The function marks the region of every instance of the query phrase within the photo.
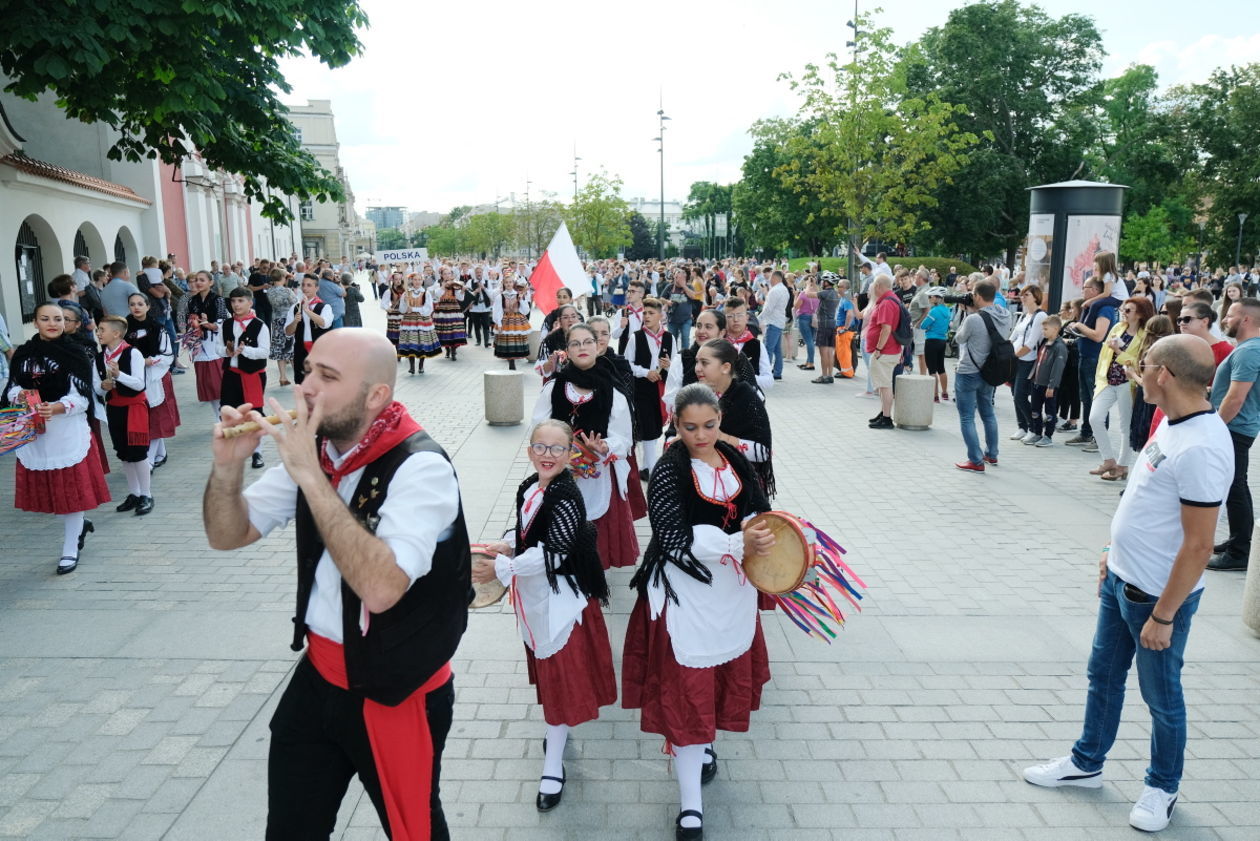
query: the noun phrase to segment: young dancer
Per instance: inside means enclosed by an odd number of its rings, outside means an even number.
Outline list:
[[[295,382],[301,384],[306,376],[305,361],[315,340],[330,329],[333,319],[332,307],[318,297],[319,282],[317,277],[307,274],[302,281],[302,299],[290,309],[286,322],[285,333],[294,337],[294,356]]]
[[[643,303],[643,327],[634,334],[626,350],[635,378],[635,412],[643,456],[640,465],[640,476],[647,478],[656,460],[658,441],[664,428],[665,411],[662,398],[674,351],[674,336],[663,329],[662,322],[662,302],[654,298],[646,298]]]
[[[611,361],[598,355],[595,334],[587,324],[577,324],[569,330],[568,363],[542,389],[533,413],[534,423],[549,418],[566,422],[575,430],[578,453],[574,459],[575,478],[583,496],[588,517],[597,525],[599,555],[604,566],[632,566],[637,560],[639,547],[627,498],[628,454],[632,444],[633,430],[629,405],[620,388],[619,377]]]
[[[136,516],[145,516],[153,510],[148,453],[150,434],[149,408],[146,395],[145,364],[143,354],[123,341],[127,330],[127,321],[117,316],[105,316],[98,325],[97,333],[101,348],[96,355],[94,389],[105,398],[107,421],[112,444],[127,479],[129,494],[115,510],[122,512],[134,510]]]
[[[412,274],[409,278],[407,287],[396,306],[400,314],[397,357],[409,359],[409,374],[424,373],[425,360],[439,355],[442,349],[435,327],[433,316],[433,292],[424,290],[419,275]]]
[[[155,470],[167,462],[165,439],[173,437],[181,423],[170,371],[175,357],[168,333],[150,316],[149,297],[143,293],[135,293],[128,298],[130,314],[127,319],[128,327],[124,340],[141,353],[145,360],[145,390],[149,411],[149,428],[150,438],[148,457],[150,469]]]
[[[270,354],[271,338],[267,322],[256,316],[253,309],[254,298],[246,288],[239,288],[230,293],[229,300],[232,311],[232,318],[224,320],[220,334],[223,341],[223,364],[222,399],[228,406],[239,407],[246,402],[257,409],[263,406],[266,379],[267,360]],[[260,439],[257,448],[252,455],[252,469],[264,468]]]
[[[443,266],[440,273],[440,296],[433,305],[433,318],[438,338],[448,358],[453,361],[457,359],[458,348],[467,344],[464,314],[465,293],[462,284],[455,280],[451,267]],[[430,290],[431,297],[438,290]]]
[[[618,352],[625,356],[627,346],[631,336],[642,328],[643,322],[643,303],[645,296],[646,288],[643,282],[636,279],[629,282],[626,293],[626,305],[613,319],[611,337],[617,341]]]
[[[765,406],[757,397],[755,386],[738,378],[737,371],[744,360],[738,350],[725,339],[718,339],[706,343],[696,353],[695,374],[697,381],[709,386],[718,396],[721,413],[720,439],[737,450],[754,465],[765,497],[772,498],[776,492],[771,458],[772,444],[770,421]]]
[[[496,578],[513,589],[512,598],[525,650],[529,680],[534,684],[546,723],[544,768],[536,801],[538,811],[549,811],[560,803],[566,778],[562,757],[571,727],[599,718],[599,708],[616,702],[616,688],[611,649],[600,603],[607,605],[608,589],[597,550],[596,527],[588,520],[581,493],[569,470],[574,431],[562,421],[542,420],[532,431],[527,453],[536,472],[525,479],[516,492],[516,527],[505,540],[488,545],[497,558],[473,564],[473,582],[482,583]]]
[[[623,707],[641,710],[641,730],[663,735],[671,747],[681,793],[676,836],[684,841],[703,838],[702,785],[717,773],[716,730],[747,732],[751,711],[759,709],[762,687],[770,678],[767,652],[757,610],[758,594],[739,569],[744,557],[767,551],[775,540],[767,528],[744,529],[746,519],[769,508],[753,468],[737,449],[721,440],[719,400],[708,386],[696,383],[680,390],[674,407],[680,439],[669,446],[653,471],[648,494],[653,535],[640,569],[631,580],[639,595],[629,621],[623,657]]]
[[[56,574],[70,573],[77,567],[87,534],[95,529],[85,513],[111,500],[101,466],[102,457],[87,424],[92,405],[92,360],[64,332],[64,314],[56,302],[39,305],[33,314],[37,334],[14,350],[3,398],[6,405],[14,405],[23,391],[36,391],[39,395],[34,407],[45,430],[15,452],[15,506],[22,511],[57,514],[63,524],[63,547]]]
[[[772,386],[774,381],[767,351],[760,339],[748,326],[749,314],[747,302],[738,296],[732,296],[724,303],[724,311],[726,319],[726,338],[738,350],[746,356],[752,366],[758,386],[763,396]]]
[[[494,343],[494,354],[496,358],[508,360],[510,370],[516,370],[516,361],[529,358],[528,339],[531,328],[529,319],[530,305],[526,284],[522,281],[511,282],[506,276],[502,289],[495,295],[492,315],[495,328]]]
[[[216,422],[219,418],[222,371],[219,352],[219,344],[216,340],[217,332],[221,323],[229,315],[226,303],[214,290],[214,282],[208,272],[198,271],[189,282],[190,293],[187,306],[185,343],[189,345],[189,356],[194,365],[198,401],[209,404]]]

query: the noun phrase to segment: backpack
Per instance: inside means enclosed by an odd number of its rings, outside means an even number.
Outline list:
[[[912,319],[906,306],[897,298],[897,303],[899,310],[899,319],[897,325],[892,334],[893,338],[903,349],[913,345],[914,341],[914,333]]]
[[[995,387],[1014,380],[1016,365],[1016,359],[1013,345],[1010,340],[1001,336],[997,331],[990,317],[985,312],[978,312],[986,326],[991,345],[990,351],[984,363],[979,366],[980,376],[985,383]],[[975,364],[974,355],[971,362]]]

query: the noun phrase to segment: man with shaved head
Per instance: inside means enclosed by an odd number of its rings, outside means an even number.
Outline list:
[[[263,422],[256,406],[225,407],[211,438],[214,460],[202,507],[209,545],[222,551],[244,547],[296,519],[297,593],[293,650],[307,649],[272,719],[269,759],[267,839],[328,838],[335,827],[338,808],[351,777],[358,775],[390,837],[449,839],[439,796],[440,759],[451,722],[454,696],[450,660],[466,627],[470,588],[470,549],[455,472],[446,454],[394,399],[396,361],[393,345],[380,333],[340,328],[318,337],[305,361],[307,375],[295,389],[297,419],[289,420],[278,401],[269,401],[283,422],[231,438],[224,430],[247,421]],[[263,436],[271,435],[283,462],[243,490],[243,465]]]
[[[1132,827],[1154,832],[1168,826],[1178,797],[1187,735],[1186,711],[1180,674],[1191,622],[1199,603],[1219,512],[1229,491],[1235,463],[1229,429],[1206,397],[1216,363],[1210,345],[1197,335],[1168,335],[1154,344],[1142,363],[1140,377],[1146,400],[1159,406],[1166,415],[1140,454],[1111,525],[1112,542],[1100,565],[1098,621],[1087,671],[1089,682],[1082,733],[1069,755],[1023,771],[1026,781],[1040,786],[1099,788],[1103,782],[1103,766],[1118,731],[1129,668],[1136,657],[1140,689],[1152,717],[1151,756],[1142,791],[1129,815]]]

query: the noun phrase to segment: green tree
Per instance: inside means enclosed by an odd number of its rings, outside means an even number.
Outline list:
[[[1131,211],[1124,218],[1118,256],[1124,263],[1157,262],[1165,265],[1182,261],[1195,247],[1194,237],[1185,231],[1184,223],[1179,224],[1176,217],[1185,213],[1185,207],[1174,208],[1172,212],[1163,203],[1151,208],[1144,214]]]
[[[65,0],[51,5],[39,0],[8,0],[0,33],[0,72],[10,78],[3,90],[31,100],[48,89],[69,117],[87,123],[104,122],[118,131],[118,138],[106,153],[111,160],[158,158],[173,165],[196,152],[209,167],[241,175],[248,198],[261,204],[263,215],[281,222],[293,219],[283,196],[326,201],[344,198],[340,182],[303,149],[288,125],[280,94],[291,91],[277,64],[282,58],[310,53],[332,68],[347,64],[362,49],[356,31],[368,23],[356,0],[259,0],[249,3],[195,2],[188,0]]]
[[[428,250],[435,256],[456,256],[467,253],[468,249],[465,242],[464,229],[444,223],[429,227],[424,230]]]
[[[1039,7],[1008,0],[974,3],[951,11],[946,24],[928,30],[917,45],[904,51],[901,60],[911,94],[933,95],[962,107],[954,116],[959,127],[983,139],[968,155],[967,163],[954,177],[934,190],[937,204],[924,212],[945,253],[968,252],[986,255],[1004,251],[1009,264],[1027,232],[1029,202],[1027,187],[1079,177],[1085,172],[1085,157],[1097,130],[1096,110],[1102,91],[1098,81],[1104,42],[1091,18],[1075,13],[1052,19]]]
[[[546,193],[542,200],[529,202],[523,207],[518,207],[515,211],[515,240],[519,248],[531,256],[538,256],[544,251],[565,216],[565,208],[554,197],[555,193]]]
[[[789,149],[789,139],[811,137],[806,127],[798,122],[781,119],[768,119],[755,122],[749,130],[755,145],[743,161],[741,180],[732,186],[732,213],[736,236],[742,246],[734,252],[759,251],[777,254],[793,246],[814,255],[836,241],[835,230],[840,221],[833,208],[822,201],[816,189],[812,189],[807,181],[799,180],[795,189],[783,175],[793,154]],[[801,160],[802,167],[812,166],[812,155]]]
[[[409,244],[408,238],[401,230],[394,228],[384,228],[378,230],[376,239],[377,243],[377,248],[381,250],[394,250],[407,248]]]
[[[655,234],[656,226],[650,225],[645,217],[637,211],[631,211],[628,221],[632,241],[626,252],[626,259],[631,260],[641,260],[653,258],[657,255],[656,240]]]
[[[579,191],[577,198],[568,208],[565,215],[575,245],[596,258],[614,256],[618,250],[631,245],[633,240],[629,224],[630,212],[628,204],[621,196],[622,181],[619,177],[610,175],[602,170],[591,175]]]
[[[498,257],[502,250],[513,238],[514,226],[510,215],[493,212],[477,214],[467,219],[467,223],[464,227],[465,243],[471,252],[484,256]]]
[[[850,255],[856,255],[867,239],[904,241],[929,227],[923,213],[938,204],[936,195],[968,161],[967,150],[979,141],[973,132],[961,130],[956,122],[966,109],[948,103],[932,91],[913,93],[907,88],[903,66],[890,66],[885,57],[893,52],[889,28],[873,28],[871,16],[859,16],[860,47],[846,64],[831,53],[823,66],[808,64],[800,77],[786,77],[803,99],[800,112],[807,130],[789,135],[787,147],[792,157],[780,170],[790,187],[814,192],[822,203],[832,206],[843,220],[835,232],[847,234]]]

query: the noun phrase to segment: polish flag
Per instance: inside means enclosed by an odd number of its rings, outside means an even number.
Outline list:
[[[556,292],[562,288],[568,288],[576,298],[591,291],[589,279],[580,260],[566,225],[563,220],[530,277],[529,281],[533,291],[533,306],[546,315],[556,308]]]

